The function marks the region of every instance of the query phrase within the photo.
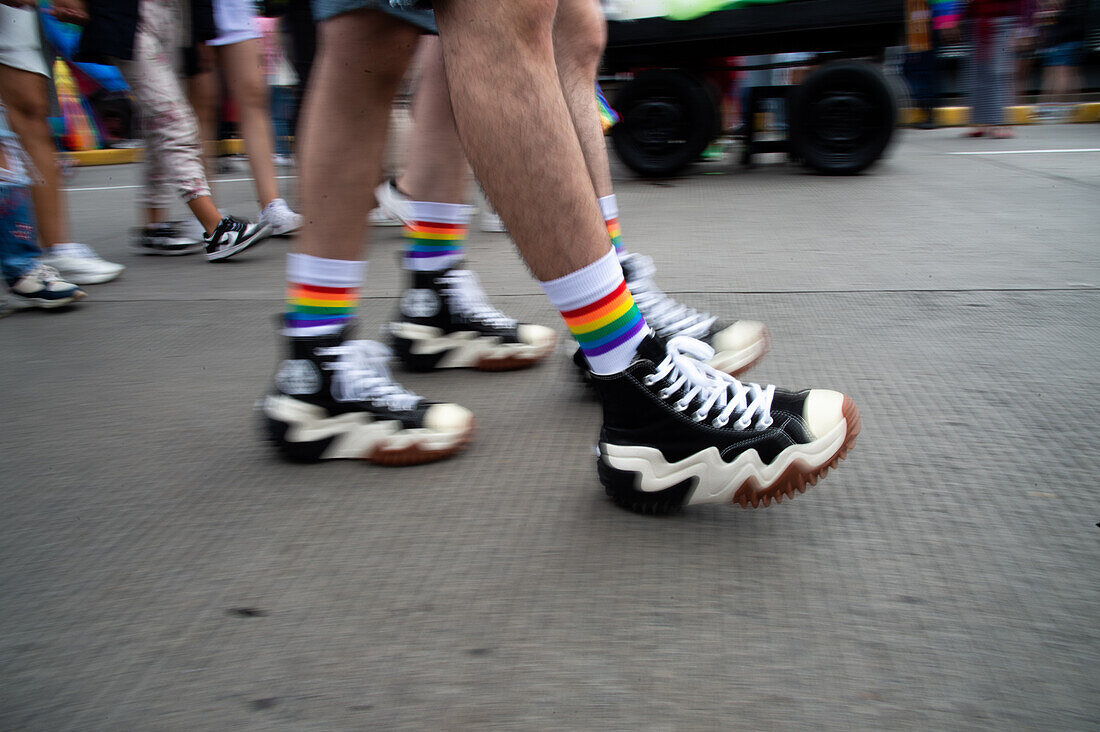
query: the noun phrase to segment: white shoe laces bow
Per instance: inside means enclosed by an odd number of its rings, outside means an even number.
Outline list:
[[[708,366],[705,362],[714,356],[714,351],[709,345],[692,338],[677,336],[668,341],[666,358],[658,365],[656,371],[644,379],[646,386],[652,386],[667,379],[668,385],[659,391],[659,397],[665,400],[682,391],[682,395],[673,405],[674,410],[683,412],[696,400],[702,403],[692,416],[695,421],[701,422],[713,415],[709,423],[715,427],[725,427],[736,414],[737,418],[733,425],[737,430],[765,429],[773,424],[770,411],[775,389],[774,384],[763,387],[755,383],[743,383],[735,378]]]
[[[653,280],[656,269],[650,257],[636,253],[626,255],[627,266],[623,270],[631,275],[626,282],[638,308],[648,324],[662,337],[670,337],[681,335],[693,338],[700,338],[706,336],[711,326],[717,318],[705,312],[701,312],[678,302],[660,289]]]
[[[518,321],[505,315],[491,305],[474,272],[467,270],[453,270],[441,278],[445,284],[450,305],[460,315],[472,321],[482,322],[497,328],[507,329],[515,326]]]
[[[420,396],[408,391],[393,379],[387,364],[392,354],[388,347],[375,341],[345,341],[339,346],[315,349],[318,356],[339,356],[336,361],[325,363],[323,367],[335,371],[332,388],[333,396],[340,401],[368,401],[396,411],[407,411],[413,409],[420,400]]]

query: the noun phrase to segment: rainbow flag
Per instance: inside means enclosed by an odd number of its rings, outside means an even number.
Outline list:
[[[620,116],[608,103],[597,81],[595,88],[597,103],[602,129],[605,134],[621,120]]]
[[[53,63],[53,77],[64,125],[64,131],[61,137],[62,143],[66,149],[74,151],[97,149],[101,143],[97,128],[83,98],[78,91],[76,83],[66,61],[59,57]]]

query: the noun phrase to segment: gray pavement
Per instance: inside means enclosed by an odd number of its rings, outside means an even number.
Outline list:
[[[656,258],[659,282],[683,300],[725,315],[763,319],[773,332],[773,352],[751,375],[755,381],[843,389],[862,407],[863,434],[841,468],[796,500],[756,511],[702,506],[662,520],[627,514],[602,497],[591,455],[600,417],[561,353],[527,373],[406,375],[403,383],[433,398],[460,401],[479,415],[477,441],[457,459],[424,467],[388,469],[358,464],[287,465],[259,440],[251,404],[266,386],[277,355],[273,317],[281,311],[284,242],[275,241],[224,265],[130,254],[123,231],[134,223],[135,167],[79,170],[70,199],[77,233],[129,270],[69,313],[21,313],[0,322],[4,436],[0,453],[0,729],[870,729],[1096,729],[1100,724],[1100,538],[1095,427],[1100,385],[1100,125],[1026,128],[1015,141],[960,140],[955,130],[908,132],[885,162],[858,178],[822,178],[778,162],[747,170],[711,163],[690,178],[646,183],[615,168],[626,244]],[[517,317],[563,327],[502,235],[473,233],[470,257],[497,305]],[[369,335],[387,320],[399,291],[397,230],[378,231],[361,321]],[[217,188],[230,212],[254,216],[249,183],[238,181]],[[956,155],[951,153],[1091,148],[1092,152]]]

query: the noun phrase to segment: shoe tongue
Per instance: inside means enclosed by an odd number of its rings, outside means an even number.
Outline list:
[[[667,354],[667,342],[652,332],[639,343],[637,350],[637,357],[649,360],[656,364],[664,360]]]

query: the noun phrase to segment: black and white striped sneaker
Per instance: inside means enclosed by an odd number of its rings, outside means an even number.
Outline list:
[[[500,371],[526,368],[547,357],[553,350],[557,340],[556,332],[549,327],[518,322],[502,313],[490,304],[474,273],[468,270],[451,269],[440,271],[410,272],[412,286],[402,294],[397,319],[387,326],[396,356],[408,370],[427,371],[445,368],[472,368],[484,371]]]
[[[687,505],[733,502],[745,507],[767,506],[812,486],[851,449],[860,430],[859,410],[850,398],[838,392],[818,389],[794,392],[742,382],[706,364],[714,350],[702,342],[679,335],[667,342],[651,334],[641,343],[637,356],[625,371],[610,376],[592,375],[591,381],[602,397],[604,421],[599,440],[598,473],[607,492],[616,503],[639,513],[665,514]]]
[[[206,258],[210,261],[219,261],[229,258],[260,242],[270,233],[270,226],[260,223],[253,223],[230,216],[225,216],[219,223],[212,234],[208,236],[204,235],[203,239]]]
[[[346,340],[350,327],[337,334],[289,339],[290,353],[277,369],[272,390],[259,403],[267,435],[287,459],[309,462],[325,459],[360,459],[383,465],[412,465],[443,459],[459,451],[471,438],[475,427],[472,412],[458,405],[432,402],[412,393],[393,380],[387,366],[390,350],[378,342]]]

